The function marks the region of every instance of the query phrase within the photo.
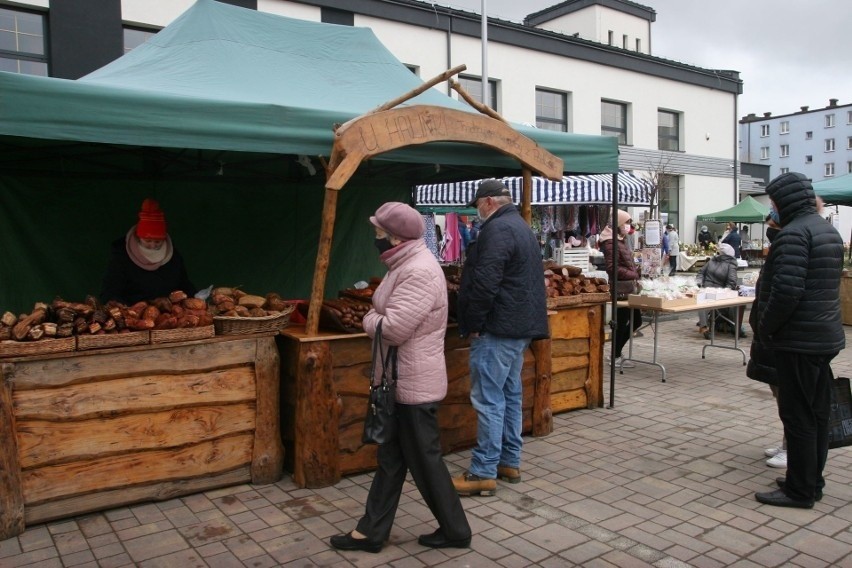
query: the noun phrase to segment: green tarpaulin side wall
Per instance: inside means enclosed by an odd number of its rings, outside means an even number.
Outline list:
[[[746,196],[742,201],[735,206],[725,210],[714,213],[699,215],[697,217],[697,221],[716,222],[759,222],[763,221],[768,213],[768,208],[750,196]]]
[[[269,182],[149,182],[118,179],[78,180],[0,177],[0,279],[0,311],[28,312],[36,301],[50,301],[57,295],[71,301],[82,301],[86,294],[98,295],[111,242],[122,235],[136,222],[139,206],[145,197],[154,196],[161,202],[173,240],[184,257],[195,286],[241,286],[247,291],[262,294],[274,291],[292,299],[309,297],[319,234],[323,194],[321,173],[313,183],[285,184]],[[383,185],[376,180],[365,181],[354,180],[340,194],[334,241],[326,289],[328,297],[362,279],[385,274],[386,268],[379,262],[368,218],[383,201],[408,201],[409,186],[402,184]]]
[[[849,174],[841,176],[822,180],[817,182],[813,182],[813,187],[816,194],[822,197],[826,203],[834,205],[841,205],[852,206],[852,174]]]

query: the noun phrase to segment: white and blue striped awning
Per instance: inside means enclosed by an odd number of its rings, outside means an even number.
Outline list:
[[[574,204],[610,204],[612,200],[612,174],[589,174],[583,175],[564,176],[561,181],[556,182],[540,177],[532,177],[532,195],[531,204],[536,205]],[[417,206],[466,206],[472,199],[476,189],[483,180],[468,181],[436,184],[420,185],[415,187],[415,202]],[[619,192],[618,197],[619,205],[630,206],[648,205],[650,201],[649,193],[650,185],[645,181],[626,171],[620,171],[618,175]],[[514,203],[520,204],[523,184],[523,177],[505,177],[500,180],[511,190]]]

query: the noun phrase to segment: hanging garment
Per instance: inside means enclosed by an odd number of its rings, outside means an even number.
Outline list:
[[[457,213],[448,213],[445,218],[444,244],[443,259],[446,262],[455,262],[461,259],[461,238],[458,227],[459,217]]]
[[[437,237],[435,213],[429,213],[427,214],[423,214],[423,218],[425,223],[425,230],[423,238],[428,248],[438,260],[441,260],[439,248],[440,244]]]

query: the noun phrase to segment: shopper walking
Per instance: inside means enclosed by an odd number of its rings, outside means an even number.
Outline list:
[[[396,418],[398,422],[398,438],[379,446],[377,454],[378,466],[367,498],[365,514],[351,533],[331,537],[330,543],[335,549],[379,552],[389,537],[407,473],[409,470],[420,493],[439,525],[437,531],[418,537],[419,545],[435,548],[467,548],[471,540],[471,530],[441,454],[440,434],[437,417],[439,403],[447,393],[447,377],[444,353],[444,341],[448,311],[446,283],[442,270],[422,238],[425,226],[422,216],[407,204],[392,202],[382,205],[370,219],[375,228],[375,243],[389,271],[372,296],[373,307],[363,318],[364,331],[373,338],[381,321],[384,345],[398,345],[398,376],[396,388]]]
[[[787,444],[787,473],[778,490],[754,494],[759,502],[775,506],[809,508],[821,497],[825,483],[823,473],[828,451],[828,422],[832,374],[829,363],[845,345],[845,335],[842,327],[839,294],[844,243],[837,231],[817,214],[815,195],[807,177],[799,173],[787,173],[777,177],[767,186],[767,193],[779,214],[781,229],[773,242],[762,272],[759,295],[756,301],[756,336],[762,345],[773,350],[778,381],[778,404]]]
[[[522,391],[521,372],[525,350],[533,339],[546,338],[549,334],[544,283],[539,244],[535,236],[512,203],[510,191],[499,181],[493,179],[481,182],[470,205],[476,207],[483,222],[476,240],[471,242],[462,272],[458,306],[458,323],[461,334],[471,339],[470,356],[471,400],[477,414],[477,441],[468,471],[452,480],[461,495],[494,494],[497,476],[514,484],[521,480],[520,467],[522,443]]]
[[[668,249],[670,270],[669,274],[673,276],[677,271],[679,255],[679,235],[675,227],[671,224],[667,225],[668,233]]]

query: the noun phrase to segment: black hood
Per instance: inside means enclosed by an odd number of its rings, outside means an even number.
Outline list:
[[[776,177],[767,185],[766,192],[775,204],[778,211],[782,227],[786,225],[793,219],[801,215],[816,213],[816,205],[815,194],[810,180],[803,174],[795,172],[790,172]]]

